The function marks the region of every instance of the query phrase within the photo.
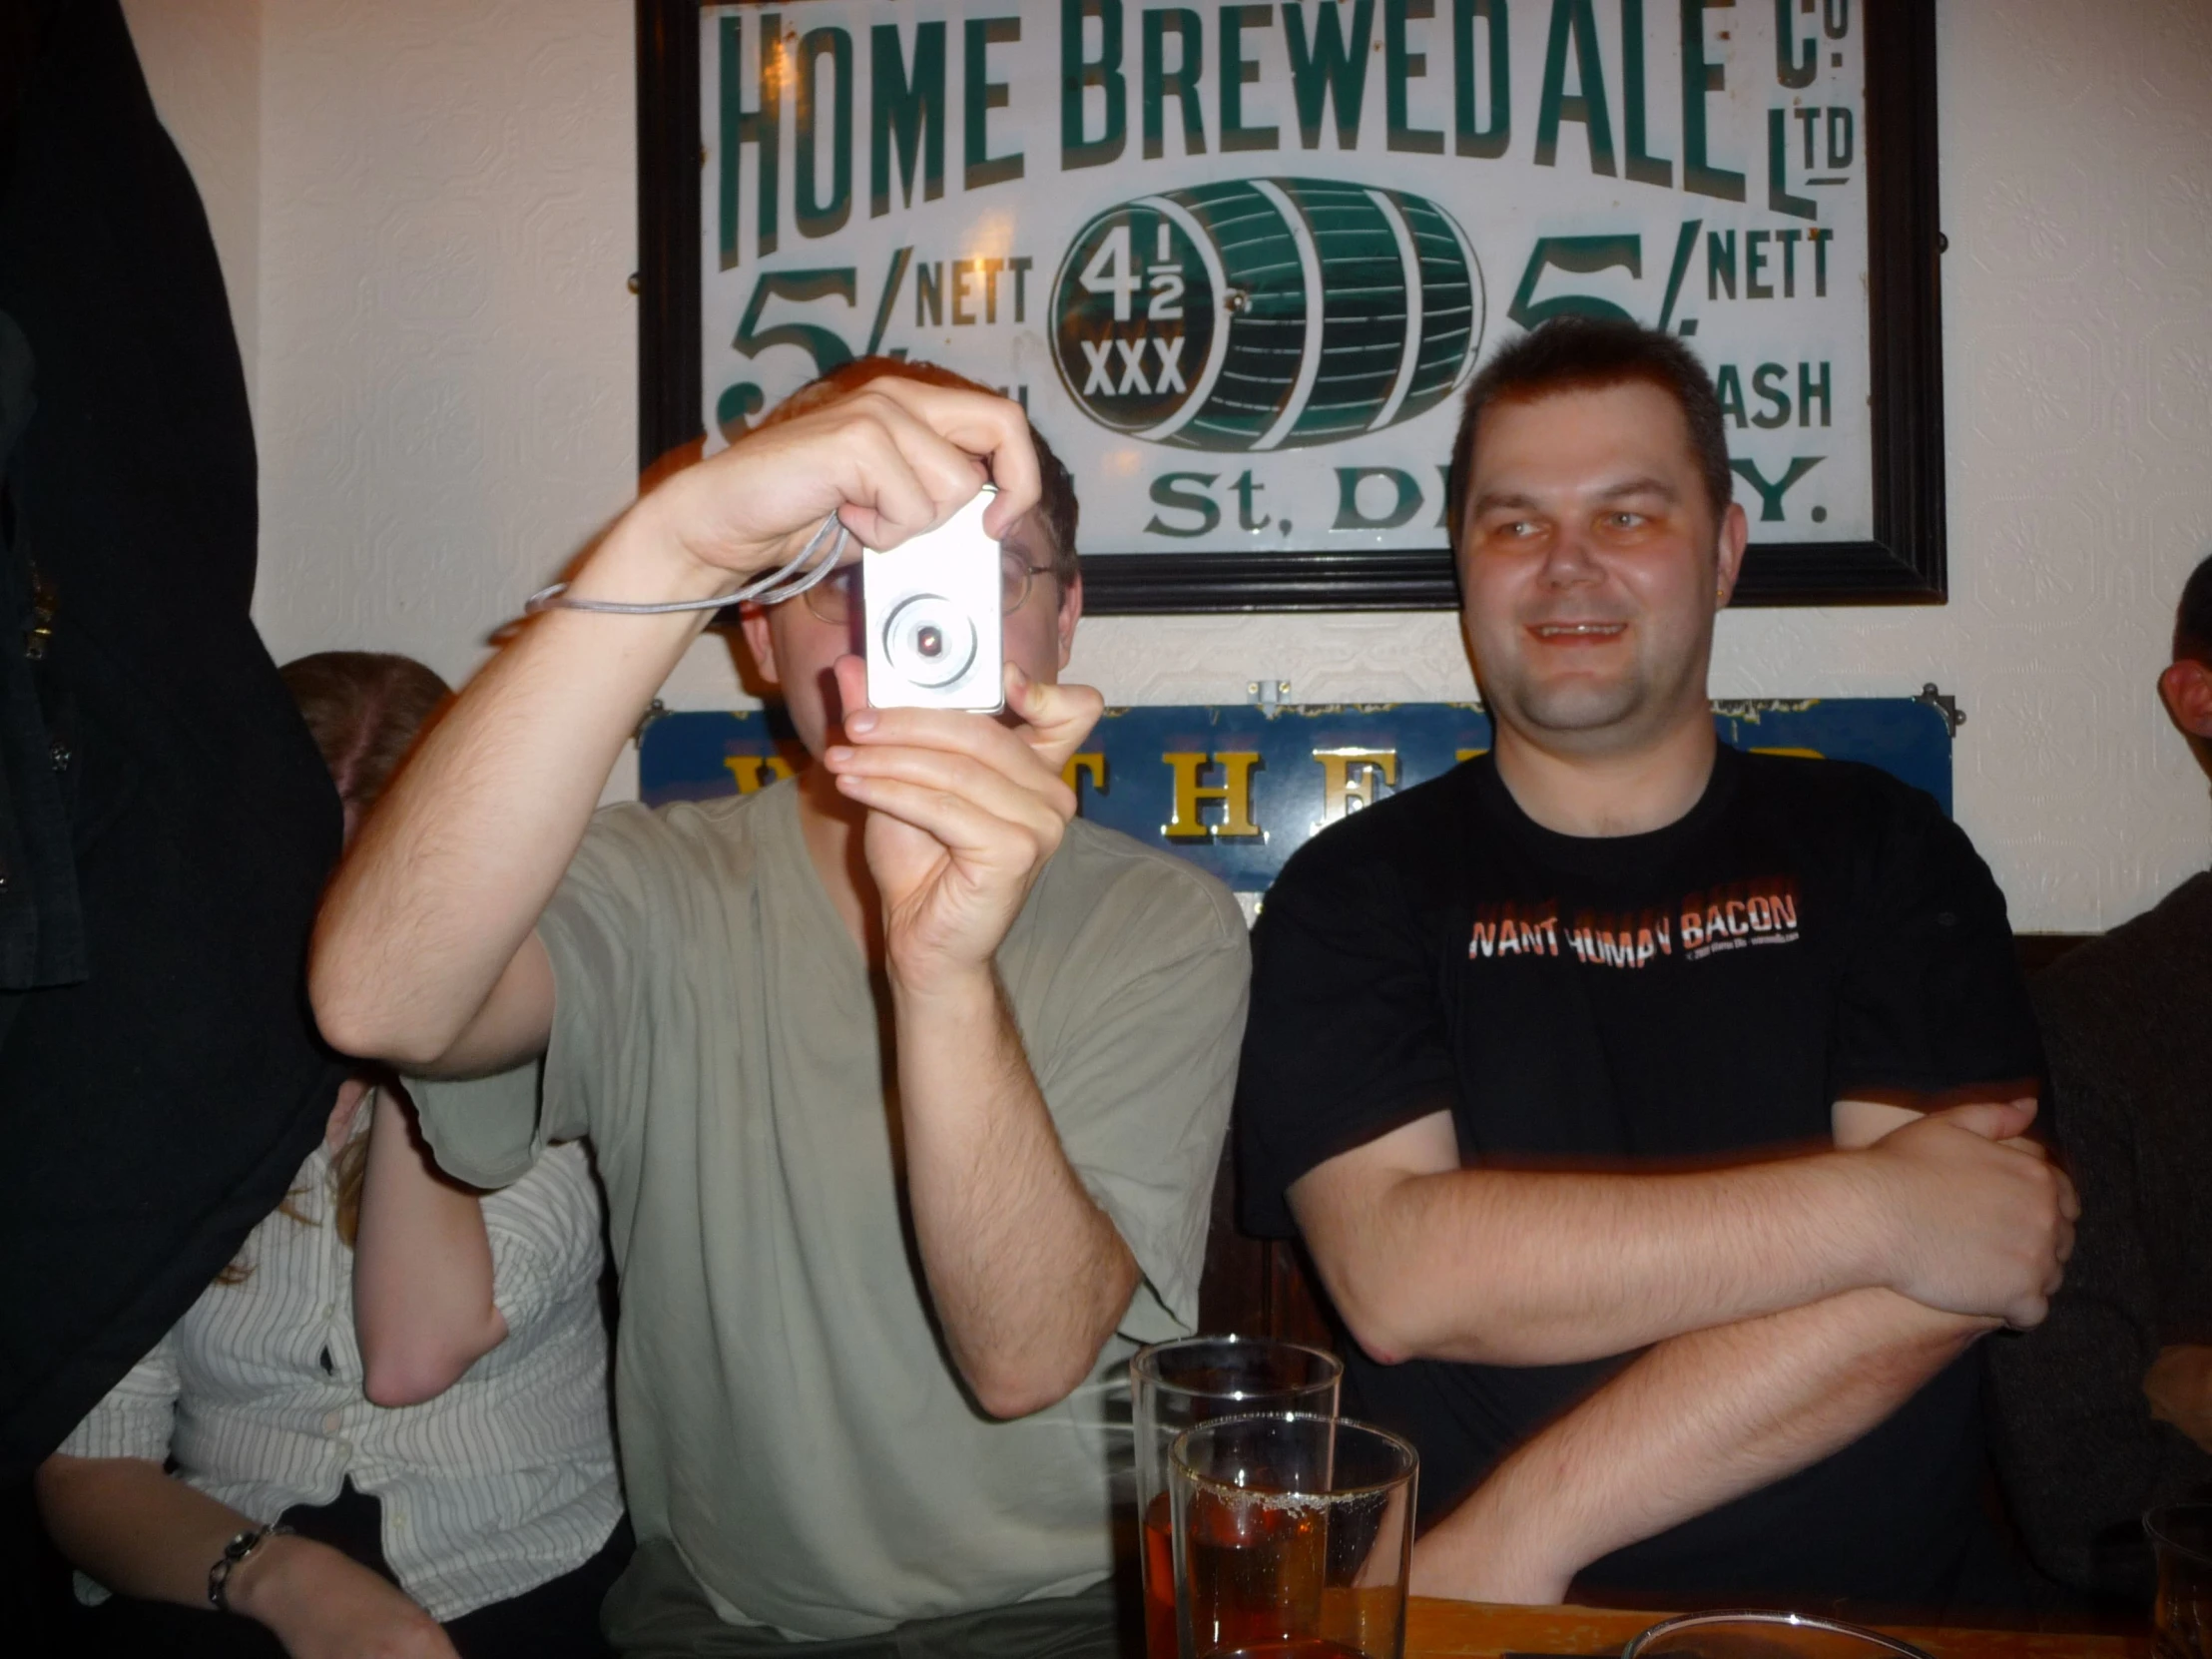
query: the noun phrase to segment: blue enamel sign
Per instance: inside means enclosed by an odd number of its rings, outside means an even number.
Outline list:
[[[1286,860],[1312,833],[1371,803],[1435,777],[1490,746],[1489,718],[1472,704],[1302,707],[1166,706],[1110,710],[1068,768],[1085,818],[1189,857],[1241,893],[1263,892]],[[1741,749],[1857,761],[1880,767],[1951,808],[1950,732],[1942,713],[1926,702],[1903,698],[1723,703],[1714,707],[1721,739]],[[641,796],[650,805],[753,793],[805,764],[806,756],[772,712],[671,714],[653,721],[641,742]]]

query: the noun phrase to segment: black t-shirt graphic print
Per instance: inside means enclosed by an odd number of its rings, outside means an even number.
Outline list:
[[[1267,1237],[1294,1233],[1285,1190],[1316,1165],[1413,1120],[1449,1109],[1466,1164],[1537,1169],[1679,1167],[1828,1144],[1834,1100],[1887,1091],[1931,1092],[2037,1073],[2039,1053],[2000,893],[1968,841],[1925,795],[1860,765],[1741,754],[1723,747],[1701,801],[1679,822],[1644,835],[1582,839],[1545,830],[1517,809],[1488,756],[1356,815],[1300,850],[1269,893],[1260,922],[1236,1127],[1245,1226]],[[1581,1593],[1895,1604],[1943,1602],[1978,1531],[1978,1358],[1969,1353],[1861,1441],[1798,1474],[1595,1564],[1577,1581]],[[1351,1352],[1347,1406],[1407,1434],[1421,1450],[1423,1521],[1448,1513],[1505,1452],[1568,1408],[1634,1357],[1552,1367],[1508,1368],[1417,1361],[1387,1368]]]

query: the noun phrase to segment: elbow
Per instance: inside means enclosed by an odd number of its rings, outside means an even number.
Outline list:
[[[306,976],[307,997],[316,1026],[327,1045],[348,1056],[373,1057],[379,1054],[378,1039],[381,1033],[373,997],[348,966],[361,958],[361,945],[345,936],[347,929],[327,897],[310,937]]]
[[[975,1383],[976,1400],[987,1415],[997,1420],[1013,1420],[1047,1408],[1065,1397],[1066,1389],[1056,1392],[1048,1388],[1032,1388],[1011,1382],[998,1384]]]
[[[450,1043],[419,1040],[420,1034],[379,1027],[375,1022],[346,1016],[327,1017],[317,1008],[315,1021],[325,1043],[340,1054],[357,1059],[379,1062],[405,1075],[434,1075]]]
[[[41,1515],[51,1530],[59,1518],[71,1512],[81,1493],[89,1486],[93,1460],[55,1452],[42,1461],[33,1472],[32,1487],[34,1498]]]
[[[993,1419],[1006,1420],[1026,1416],[1060,1403],[1091,1378],[1112,1328],[1111,1324],[1092,1341],[1078,1336],[1054,1349],[960,1361],[960,1370],[978,1406]]]
[[[385,1407],[410,1406],[435,1398],[462,1379],[479,1358],[498,1346],[507,1335],[503,1319],[493,1310],[483,1331],[449,1341],[380,1341],[365,1331],[362,1335],[363,1392],[371,1403]]]
[[[1330,1300],[1351,1339],[1377,1365],[1395,1366],[1417,1360],[1513,1367],[1551,1364],[1598,1356],[1564,1351],[1540,1322],[1496,1286],[1460,1281],[1443,1290],[1400,1258],[1383,1254],[1357,1263],[1333,1262],[1316,1253],[1316,1262]]]
[[[371,1403],[384,1407],[403,1407],[423,1403],[440,1395],[464,1374],[471,1361],[441,1355],[423,1353],[364,1356],[364,1393]]]
[[[1026,1416],[1060,1403],[1093,1377],[1105,1345],[1123,1321],[1141,1279],[1136,1261],[1116,1235],[1112,1252],[1097,1274],[1061,1288],[1063,1307],[1073,1304],[1083,1311],[1055,1329],[1036,1329],[1027,1343],[957,1341],[952,1348],[955,1364],[977,1405],[993,1419],[1006,1420]]]
[[[439,1034],[407,1029],[371,986],[344,972],[333,959],[334,953],[319,936],[308,966],[307,993],[315,1021],[325,1043],[343,1055],[383,1061],[403,1071],[431,1068],[450,1045],[451,1037],[435,1040]]]
[[[979,1367],[966,1371],[969,1386],[980,1408],[994,1419],[1009,1420],[1047,1409],[1065,1399],[1089,1376],[1089,1365],[1049,1366],[1035,1365],[1027,1367]]]
[[[1373,1362],[1391,1367],[1422,1355],[1422,1345],[1407,1316],[1408,1311],[1393,1305],[1394,1299],[1387,1296],[1333,1297],[1350,1337]]]
[[[1409,1278],[1382,1260],[1354,1265],[1323,1261],[1317,1253],[1315,1262],[1329,1298],[1351,1338],[1368,1357],[1380,1365],[1394,1366],[1413,1359],[1442,1357],[1432,1353],[1433,1335],[1427,1328]]]

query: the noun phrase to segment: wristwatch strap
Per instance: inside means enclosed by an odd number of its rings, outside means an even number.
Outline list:
[[[241,1530],[228,1541],[221,1555],[211,1566],[208,1577],[208,1601],[218,1612],[230,1612],[228,1586],[232,1575],[273,1536],[289,1535],[294,1530],[286,1524],[278,1523]]]

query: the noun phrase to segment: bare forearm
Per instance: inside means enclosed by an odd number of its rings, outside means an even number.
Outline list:
[[[40,1466],[35,1493],[48,1531],[65,1557],[109,1590],[140,1598],[206,1607],[208,1572],[233,1535],[258,1523],[251,1518],[166,1473],[159,1464],[139,1458],[84,1458],[56,1455]]]
[[[1628,1176],[1459,1170],[1410,1177],[1379,1193],[1346,1234],[1358,1247],[1333,1250],[1328,1223],[1307,1229],[1328,1284],[1365,1346],[1388,1361],[1419,1357],[1502,1365],[1556,1364],[1605,1357],[1688,1332],[1798,1307],[1879,1281],[1880,1266],[1869,1212],[1833,1154],[1708,1173]]]
[[[319,916],[310,967],[310,990],[323,1032],[337,1047],[417,1069],[468,1069],[469,1056],[451,1054],[515,958],[575,852],[612,765],[646,705],[709,615],[615,616],[557,610],[537,617],[479,674],[393,782],[334,879]],[[678,562],[648,521],[635,514],[614,532],[577,575],[576,593],[628,600],[702,597],[718,583]]]
[[[210,1571],[235,1535],[259,1523],[139,1458],[85,1459],[56,1455],[40,1468],[36,1484],[43,1519],[64,1555],[113,1592],[207,1610]],[[454,1649],[433,1620],[400,1590],[330,1546],[294,1535],[269,1536],[232,1571],[225,1585],[229,1609],[268,1627],[288,1654],[373,1653],[421,1659],[454,1659]]]
[[[1137,1269],[1124,1241],[1070,1168],[995,981],[983,974],[918,995],[893,985],[901,1110],[910,1205],[931,1296],[953,1358],[984,1407],[1000,1417],[1024,1414],[1061,1398],[1089,1373],[1136,1287]]]
[[[478,1196],[441,1178],[417,1136],[412,1117],[386,1089],[376,1099],[354,1266],[354,1311],[365,1370],[365,1391],[372,1401],[389,1406],[417,1403],[439,1393],[506,1337],[506,1323],[493,1302],[493,1262]]]
[[[1574,1410],[1511,1454],[1464,1504],[1421,1541],[1415,1556],[1415,1589],[1430,1593],[1499,1601],[1550,1602],[1561,1600],[1574,1573],[1612,1551],[1660,1532],[1827,1457],[1879,1424],[1994,1322],[1933,1311],[1890,1291],[1870,1288],[1756,1320],[1702,1331],[1659,1344]]]

